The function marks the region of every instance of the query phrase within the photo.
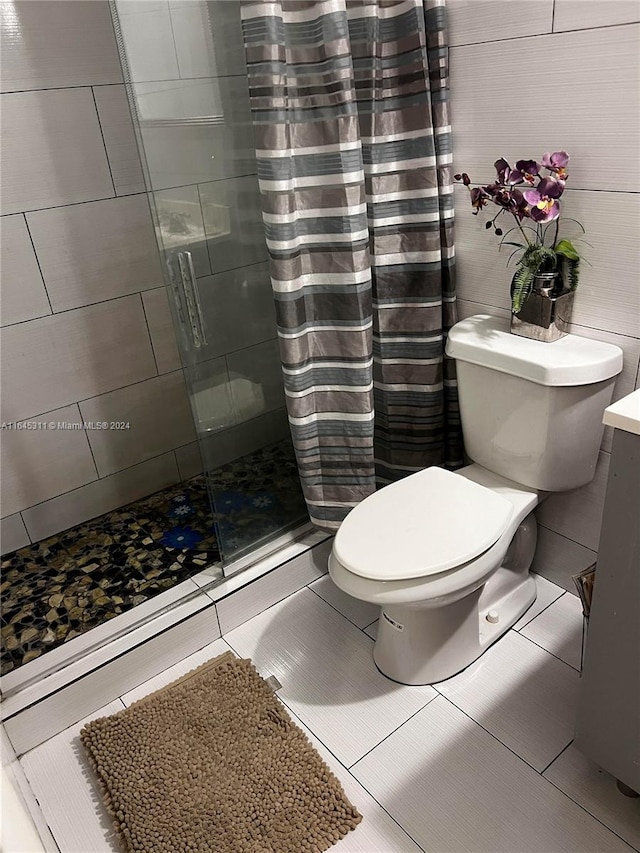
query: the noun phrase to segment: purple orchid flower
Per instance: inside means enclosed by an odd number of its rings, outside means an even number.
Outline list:
[[[525,199],[531,207],[530,214],[531,218],[538,222],[549,222],[558,218],[560,210],[557,200],[563,193],[564,187],[561,182],[550,178],[543,178],[539,183],[536,189],[525,191],[523,195]]]
[[[477,215],[482,208],[487,205],[487,201],[489,197],[484,187],[477,187],[470,190],[470,197],[474,215]]]
[[[537,176],[539,176],[540,165],[536,161],[530,160],[521,160],[516,163],[516,169],[511,172],[509,176],[509,183],[513,185],[525,182],[531,185],[533,185]]]
[[[497,173],[497,182],[500,184],[505,184],[508,182],[511,169],[507,161],[503,158],[500,158],[493,163]]]
[[[520,220],[530,215],[527,201],[524,193],[517,189],[514,189],[511,193],[511,198],[509,207],[509,211]]]
[[[570,158],[567,152],[561,151],[552,153],[546,152],[542,158],[542,166],[543,166],[555,174],[558,180],[564,181],[567,177],[566,167]]]

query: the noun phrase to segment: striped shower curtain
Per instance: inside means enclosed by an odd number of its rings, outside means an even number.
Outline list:
[[[443,356],[447,331],[456,320],[450,130],[448,114],[448,60],[444,0],[244,0],[242,14],[265,232],[270,256],[288,414],[304,492],[312,521],[320,527],[334,530],[352,507],[379,487],[430,465],[459,466],[463,461],[454,364]]]

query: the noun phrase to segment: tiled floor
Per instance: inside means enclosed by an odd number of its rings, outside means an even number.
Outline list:
[[[640,849],[640,802],[618,794],[613,779],[590,762],[571,745],[577,691],[582,619],[576,597],[538,577],[539,600],[515,627],[466,671],[434,687],[405,687],[388,681],[376,670],[371,657],[376,609],[343,595],[326,575],[233,630],[204,649],[100,709],[92,718],[120,709],[227,649],[253,660],[263,676],[275,674],[283,686],[277,693],[344,785],[347,794],[364,815],[363,823],[332,849],[346,853],[420,853],[615,853]],[[115,850],[110,824],[79,744],[78,733],[85,720],[30,751],[20,761],[62,853],[108,853]]]
[[[254,543],[261,542],[307,518],[291,442],[283,441],[231,462],[210,473],[208,487],[215,496],[215,511],[212,515],[205,476],[196,477],[15,552],[2,557],[2,649],[0,659],[2,675],[171,588],[220,561],[221,553],[228,559]]]

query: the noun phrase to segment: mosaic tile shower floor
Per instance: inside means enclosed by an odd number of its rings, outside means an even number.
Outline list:
[[[3,675],[185,580],[220,560],[220,543],[227,557],[307,518],[290,441],[275,444],[224,466],[209,474],[209,483],[215,494],[216,514],[212,515],[204,475],[196,477],[2,557],[2,611],[0,671]]]

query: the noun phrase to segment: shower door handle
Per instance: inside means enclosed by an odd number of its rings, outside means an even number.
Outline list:
[[[195,349],[207,345],[207,337],[196,278],[191,253],[185,251],[176,253],[176,257],[178,265],[178,280],[186,308],[191,341]]]

